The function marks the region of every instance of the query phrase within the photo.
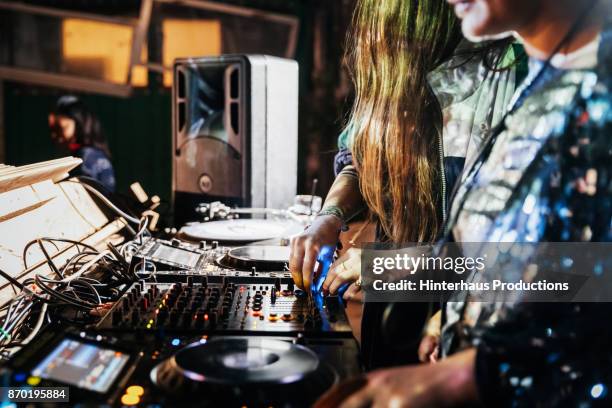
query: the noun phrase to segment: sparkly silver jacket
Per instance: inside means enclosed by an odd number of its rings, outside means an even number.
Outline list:
[[[477,172],[468,172],[452,202],[448,227],[452,240],[466,242],[612,242],[612,103],[612,31],[607,23],[600,37],[597,67],[592,69],[560,70],[551,68],[535,83],[517,109],[505,121],[505,129],[498,136]],[[467,347],[477,347],[476,375],[482,402],[489,406],[610,406],[612,399],[612,303],[478,303],[467,300],[445,304],[442,339],[443,353],[448,354]],[[602,278],[609,278],[611,257],[601,261],[606,265]],[[594,275],[596,271],[581,271]],[[532,82],[529,76],[524,84]]]

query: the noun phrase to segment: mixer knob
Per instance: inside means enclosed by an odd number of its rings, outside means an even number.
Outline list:
[[[140,307],[143,312],[145,312],[148,308],[149,307],[149,303],[146,297],[144,297],[140,299]]]
[[[199,248],[202,250],[207,250],[207,241],[204,240],[199,242]]]
[[[255,276],[257,272],[256,268],[257,267],[253,266],[251,272],[251,276]]]
[[[174,237],[171,241],[171,245],[174,247],[179,247],[181,242],[179,239],[175,238]]]
[[[272,304],[275,304],[276,302],[277,294],[276,296],[276,291],[272,291],[271,294],[270,299]]]
[[[292,279],[291,279],[287,285],[287,289],[292,292],[294,291],[294,283]]]
[[[175,309],[171,311],[169,316],[170,324],[172,325],[176,325],[180,316],[178,310]]]
[[[188,327],[191,325],[192,318],[192,314],[187,311],[183,311],[185,312],[182,312],[181,317],[183,325],[183,326]]]
[[[132,324],[137,324],[140,320],[140,313],[138,309],[134,309],[132,312],[131,317]]]
[[[117,310],[114,311],[112,315],[112,322],[113,326],[117,326],[118,325],[122,322],[123,316],[123,315],[122,311],[117,309]]]
[[[275,281],[275,285],[274,283],[276,291],[280,291],[281,289],[281,280],[280,278],[276,278]]]
[[[217,249],[219,244],[219,242],[217,241],[212,241],[211,248],[213,249]]]

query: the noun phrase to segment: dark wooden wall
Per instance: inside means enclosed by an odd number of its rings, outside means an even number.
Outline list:
[[[319,178],[318,194],[324,195],[333,181],[332,162],[336,149],[336,137],[342,126],[350,87],[341,65],[346,29],[351,17],[354,0],[229,0],[224,2],[299,16],[301,23],[296,58],[300,64],[300,115],[298,192],[310,192],[312,178]],[[81,95],[87,105],[100,119],[109,141],[120,191],[125,191],[133,181],[140,181],[148,192],[156,194],[167,200],[170,196],[171,148],[171,118],[170,91],[160,86],[160,75],[150,74],[149,89],[137,90],[132,97],[125,99],[99,95]],[[49,139],[46,116],[58,97],[68,91],[63,90],[5,82],[3,96],[6,163],[18,165],[48,159],[57,154]],[[42,5],[77,8],[91,12],[99,9],[108,12],[132,8],[138,5],[137,0],[37,0],[30,2]],[[149,56],[159,53],[158,44],[153,40],[149,45]]]

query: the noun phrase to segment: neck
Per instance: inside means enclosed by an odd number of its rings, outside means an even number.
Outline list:
[[[542,0],[538,11],[532,19],[517,31],[518,36],[522,39],[527,53],[532,57],[540,59],[545,59],[551,56],[566,33],[574,27],[578,18],[582,15],[582,20],[577,30],[558,52],[562,54],[570,53],[582,47],[596,38],[601,29],[603,12],[598,12],[606,1],[598,0],[585,15],[585,8],[591,2],[570,0]]]

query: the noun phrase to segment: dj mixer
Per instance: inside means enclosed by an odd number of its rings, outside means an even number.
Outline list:
[[[226,279],[225,283],[194,283],[190,281],[185,284],[136,283],[126,291],[96,327],[101,330],[108,329],[128,331],[139,330],[146,331],[199,332],[203,333],[216,332],[234,334],[284,334],[288,332],[301,333],[308,336],[329,337],[351,337],[351,330],[344,313],[344,308],[337,297],[310,296],[290,284],[282,284],[278,277],[275,284],[230,283]]]
[[[341,298],[303,291],[296,288],[285,266],[288,256],[288,247],[254,246],[230,248],[206,243],[195,245],[175,240],[169,241],[150,238],[135,245],[129,268],[139,279],[124,286],[116,300],[100,318],[84,325],[73,325],[54,322],[39,334],[36,339],[15,353],[0,370],[0,378],[6,386],[23,388],[34,387],[67,387],[71,405],[148,406],[309,407],[322,394],[338,381],[361,373],[358,347],[346,317]]]

